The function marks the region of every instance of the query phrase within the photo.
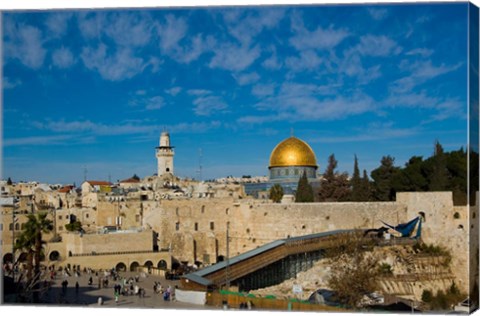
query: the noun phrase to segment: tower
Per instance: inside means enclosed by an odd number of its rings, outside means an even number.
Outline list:
[[[158,163],[158,176],[161,176],[165,174],[173,174],[174,170],[173,160],[174,152],[173,148],[170,144],[170,137],[168,132],[162,132],[160,138],[159,147],[156,147],[156,155]]]

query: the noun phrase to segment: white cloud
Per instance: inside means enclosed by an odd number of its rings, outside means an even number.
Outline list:
[[[130,78],[142,72],[147,65],[141,58],[135,57],[130,49],[119,49],[112,55],[107,55],[107,48],[104,44],[100,44],[97,48],[87,47],[82,50],[81,57],[85,65],[89,69],[98,71],[105,80],[118,81]]]
[[[460,63],[455,65],[447,66],[443,64],[439,66],[434,66],[430,60],[426,61],[419,61],[412,63],[405,62],[399,65],[400,69],[408,73],[409,74],[394,81],[390,87],[391,93],[406,93],[412,91],[412,89],[432,79],[437,77],[459,69],[463,65]]]
[[[52,59],[53,63],[56,67],[65,69],[70,67],[76,62],[74,57],[71,51],[67,48],[61,47],[60,49],[56,49],[52,54]]]
[[[385,56],[389,56],[392,54],[398,54],[401,50],[396,43],[396,42],[385,36],[366,35],[361,37],[360,38],[360,42],[356,48],[360,54],[368,56],[380,57]]]
[[[285,10],[280,8],[269,8],[265,9],[260,9],[252,11],[244,11],[242,8],[237,11],[227,13],[224,15],[224,19],[227,23],[230,34],[240,42],[242,46],[250,46],[255,37],[259,35],[265,29],[271,29],[275,28],[285,15]],[[243,18],[241,12],[246,12],[246,16]]]
[[[303,20],[295,14],[291,16],[292,30],[296,34],[289,39],[290,44],[298,50],[300,51],[309,49],[318,50],[326,50],[334,48],[350,35],[349,32],[343,29],[334,29],[333,26],[326,29],[319,27],[313,31],[309,31],[303,24]]]
[[[157,32],[160,38],[160,46],[163,52],[168,52],[178,47],[179,43],[186,35],[188,28],[187,24],[185,20],[181,18],[177,18],[172,15],[167,15],[165,19],[167,23],[163,24],[157,24],[156,26]]]
[[[398,138],[410,137],[417,135],[421,132],[418,127],[402,128],[395,128],[391,122],[386,122],[388,123],[370,124],[369,126],[355,129],[357,133],[351,133],[350,135],[342,136],[324,136],[312,138],[308,140],[313,143],[345,143],[368,142]]]
[[[159,96],[155,96],[150,98],[146,101],[145,109],[150,110],[156,110],[161,108],[164,107],[165,103],[163,97]]]
[[[252,94],[258,97],[272,96],[275,92],[275,85],[273,84],[256,84],[252,89]]]
[[[228,106],[219,96],[207,95],[208,96],[203,96],[196,98],[193,102],[194,106],[194,114],[201,116],[209,116],[213,114],[225,112]]]
[[[108,15],[108,27],[105,28],[104,32],[115,41],[117,45],[127,46],[129,47],[133,46],[138,47],[144,46],[150,42],[151,38],[151,32],[153,28],[153,25],[148,17],[147,13],[131,14],[124,12]]]
[[[63,36],[67,33],[68,27],[69,22],[73,15],[72,13],[68,12],[57,12],[53,13],[50,13],[47,18],[45,22],[50,35],[54,38],[58,38]]]
[[[451,118],[455,118],[462,119],[466,118],[466,108],[465,104],[456,99],[430,96],[424,91],[418,93],[411,92],[407,93],[391,94],[387,99],[382,102],[383,105],[389,107],[401,107],[408,108],[427,109],[431,111],[429,114],[424,114],[425,118],[422,122],[423,124],[435,121],[440,121]]]
[[[158,95],[154,96],[146,96],[147,92],[144,90],[140,90],[135,93],[136,96],[130,100],[129,101],[129,105],[135,107],[140,108],[143,110],[157,110],[163,108],[165,105],[165,101],[163,97]]]
[[[368,12],[373,19],[378,21],[380,20],[384,20],[389,15],[389,11],[387,9],[383,8],[377,8],[371,7],[367,9],[368,11]]]
[[[318,56],[316,52],[312,50],[306,50],[300,52],[299,57],[295,57],[291,56],[286,58],[285,63],[288,68],[294,71],[312,71],[317,70],[318,66],[322,64],[322,59]]]
[[[85,12],[79,12],[77,16],[78,26],[83,37],[89,40],[94,39],[101,39],[103,31],[107,28],[106,13],[100,12],[101,13]]]
[[[267,69],[272,70],[277,70],[281,68],[282,66],[282,62],[280,62],[275,52],[270,56],[270,57],[263,61],[262,66]]]
[[[44,41],[42,33],[38,28],[29,25],[21,24],[17,24],[10,20],[6,20],[4,26],[4,55],[7,59],[9,58],[16,59],[29,68],[36,69],[40,68],[43,64],[47,52],[43,45]]]
[[[38,136],[26,137],[12,138],[8,138],[4,140],[3,145],[7,147],[16,146],[23,146],[54,145],[58,145],[71,143],[73,137],[70,135],[54,135],[52,136]]]
[[[229,43],[224,43],[215,48],[214,53],[215,54],[211,60],[209,66],[212,68],[219,68],[232,71],[242,71],[248,68],[259,57],[261,52],[259,46],[256,46],[251,48],[237,45]]]
[[[258,81],[260,78],[260,76],[255,72],[250,72],[252,73],[247,73],[236,75],[234,75],[234,77],[240,86],[241,85],[248,85]]]
[[[434,52],[434,50],[423,48],[419,48],[408,51],[404,54],[409,55],[419,55],[423,57],[427,57],[431,56]]]
[[[348,96],[333,94],[334,87],[328,86],[317,86],[313,84],[301,84],[288,82],[281,86],[277,95],[271,96],[263,99],[254,106],[260,111],[266,112],[266,115],[252,115],[240,118],[238,122],[249,123],[261,123],[271,121],[296,121],[327,120],[342,119],[354,115],[375,111],[376,109],[376,103],[371,97],[359,91],[354,91]]]
[[[199,34],[188,36],[188,25],[185,19],[176,17],[172,15],[167,15],[165,19],[165,23],[156,23],[155,27],[159,40],[159,45],[162,53],[167,55],[171,58],[178,62],[188,64],[193,61],[198,59],[201,55],[212,47],[216,43],[212,37],[205,37],[201,34]]]
[[[12,89],[16,87],[21,85],[22,83],[22,81],[18,79],[12,80],[10,78],[6,77],[5,76],[2,80],[3,89]]]
[[[210,90],[198,89],[191,89],[186,92],[190,95],[201,96],[206,95],[211,93],[211,91]]]
[[[173,96],[175,96],[182,91],[182,88],[177,86],[178,87],[173,87],[169,89],[165,90],[165,92]]]

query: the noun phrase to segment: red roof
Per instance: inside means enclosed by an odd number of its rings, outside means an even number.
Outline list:
[[[139,179],[133,178],[128,178],[130,179],[121,180],[120,183],[139,183],[140,181]]]
[[[71,191],[74,187],[72,186],[65,186],[61,188],[57,191],[60,193],[67,193]]]

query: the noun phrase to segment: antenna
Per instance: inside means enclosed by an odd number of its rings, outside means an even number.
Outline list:
[[[199,181],[202,181],[202,150],[200,147],[199,152],[199,167],[198,171],[199,177]]]
[[[84,182],[86,182],[87,181],[87,177],[88,171],[86,166],[84,166]]]

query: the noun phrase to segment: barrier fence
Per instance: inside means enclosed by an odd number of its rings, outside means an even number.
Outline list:
[[[297,311],[326,311],[339,312],[346,311],[345,309],[337,307],[320,304],[313,304],[306,301],[302,301],[294,299],[287,300],[281,299],[277,299],[273,296],[257,297],[251,294],[245,295],[243,293],[229,292],[224,291],[220,292],[209,292],[206,296],[206,304],[210,306],[220,307],[224,306],[225,301],[229,308],[240,309],[241,304],[250,305],[252,310],[281,310],[288,311],[286,310]]]

